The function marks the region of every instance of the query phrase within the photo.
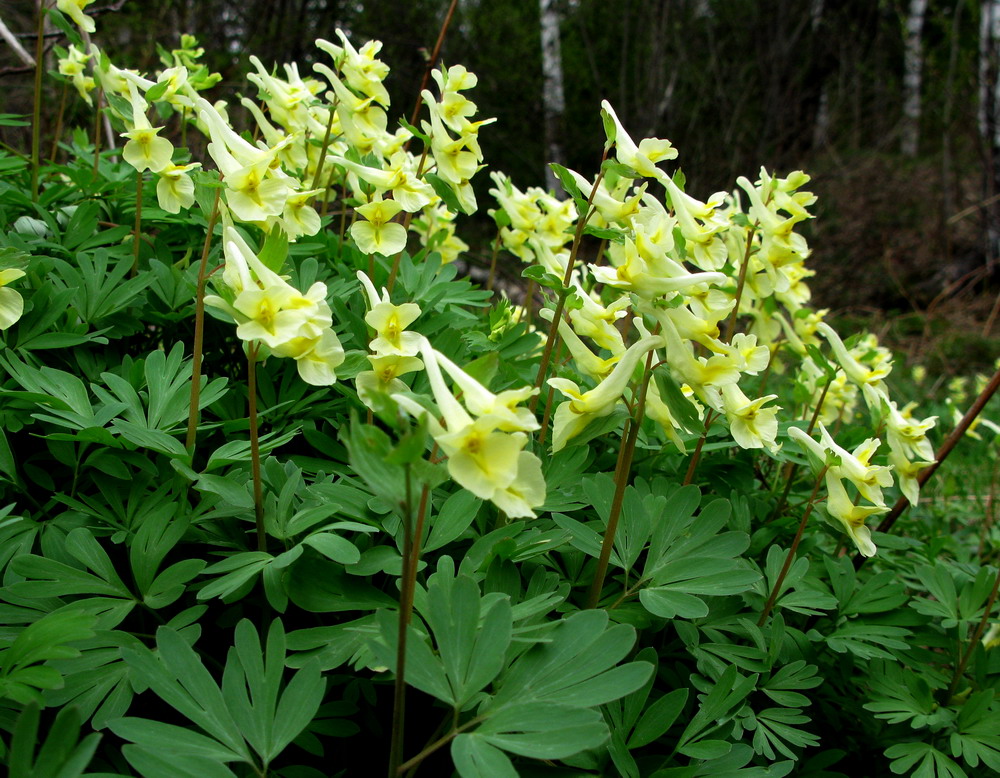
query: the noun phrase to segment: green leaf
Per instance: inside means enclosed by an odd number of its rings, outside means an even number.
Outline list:
[[[479,586],[472,578],[464,575],[455,576],[453,562],[449,557],[441,557],[437,572],[429,579],[426,604],[423,614],[432,632],[451,690],[450,703],[461,710],[471,699],[500,673],[511,638],[513,622],[510,603],[507,599],[496,601],[483,613]]]
[[[660,738],[672,725],[680,715],[683,710],[687,700],[689,692],[688,688],[679,688],[661,697],[646,709],[629,738],[627,746],[631,749],[638,748],[649,744]]]
[[[303,540],[303,544],[312,547],[331,560],[346,565],[356,564],[362,556],[356,546],[347,540],[330,532],[322,532],[311,535]]]
[[[209,574],[220,572],[226,573],[199,590],[197,596],[200,601],[214,597],[224,598],[235,592],[273,562],[274,558],[266,552],[240,552],[208,567],[202,572]]]
[[[669,372],[667,366],[664,365],[653,371],[653,376],[661,398],[670,411],[672,417],[687,431],[691,433],[701,433],[705,426],[700,418],[694,405],[682,392],[680,386]]]
[[[559,179],[565,191],[575,200],[580,200],[587,201],[587,197],[583,196],[575,180],[567,168],[556,163],[549,163],[550,167]]]
[[[262,263],[271,270],[280,274],[285,264],[288,255],[289,241],[287,234],[279,227],[275,225],[267,233],[263,245],[258,256]]]
[[[592,707],[623,696],[641,687],[653,669],[645,662],[636,662],[614,669],[610,669],[625,657],[635,641],[635,629],[626,625],[617,625],[607,628],[608,617],[605,611],[582,611],[565,618],[550,635],[549,642],[535,645],[519,658],[502,681],[497,695],[485,705],[484,713],[497,708],[503,704],[538,701]]]
[[[535,702],[511,705],[491,717],[469,737],[480,738],[487,743],[510,753],[541,759],[562,759],[596,746],[606,740],[609,734],[606,724],[598,711],[574,706]]]
[[[518,773],[509,759],[502,751],[489,744],[485,739],[466,734],[460,734],[452,742],[450,750],[454,765],[461,778],[518,778]]]
[[[82,775],[92,759],[101,738],[101,734],[93,733],[80,740],[81,718],[77,708],[70,706],[59,710],[36,755],[35,750],[39,743],[39,708],[37,702],[30,702],[18,717],[14,727],[7,764],[9,775],[21,778],[77,778]]]
[[[424,173],[424,179],[431,185],[435,192],[441,199],[449,210],[456,214],[467,213],[461,204],[451,185],[435,173]]]
[[[242,756],[214,739],[181,727],[157,721],[139,718],[125,717],[111,722],[108,727],[117,735],[149,751],[183,755],[187,757],[203,758],[219,763],[242,761]]]
[[[131,647],[122,649],[123,658],[160,698],[248,764],[252,760],[242,735],[219,688],[195,652],[178,632],[168,627],[160,627],[156,634],[158,657],[144,647]]]
[[[451,495],[437,511],[436,515],[431,523],[430,535],[424,545],[424,552],[432,551],[444,546],[460,537],[474,522],[482,507],[482,501],[466,490],[461,490]]]
[[[83,640],[93,636],[92,628],[96,620],[92,614],[74,610],[65,610],[47,614],[21,630],[12,643],[0,653],[0,695],[26,704],[32,701],[41,701],[37,689],[59,688],[62,684],[62,675],[54,668],[40,666],[43,662],[80,656],[79,649],[69,644]]]

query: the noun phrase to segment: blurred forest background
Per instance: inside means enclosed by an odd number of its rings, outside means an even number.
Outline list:
[[[596,174],[603,138],[598,106],[608,98],[634,138],[667,137],[678,149],[689,192],[700,198],[733,188],[738,174],[754,179],[761,164],[780,173],[802,168],[813,176],[811,188],[820,198],[809,226],[816,303],[876,323],[889,338],[910,339],[948,370],[990,362],[1000,355],[995,338],[1000,268],[1000,0],[458,0],[440,56],[444,65],[462,63],[480,77],[474,95],[482,116],[499,119],[480,134],[489,169],[504,170],[520,188],[545,183],[546,162],[554,158],[590,177]],[[87,10],[97,16],[101,44],[121,66],[150,70],[160,67],[155,44],[175,48],[181,33],[194,33],[206,49],[205,63],[224,76],[216,97],[255,92],[244,78],[250,53],[269,63],[299,62],[301,74],[309,74],[315,37],[335,39],[334,29],[343,28],[357,45],[373,37],[385,43],[381,56],[394,70],[387,81],[397,116],[408,115],[451,0],[99,0]],[[30,113],[31,71],[7,44],[0,43],[0,112]],[[35,0],[3,0],[0,16],[13,34],[31,50]],[[488,176],[480,175],[480,211],[472,226],[473,253],[489,262]],[[90,122],[86,106],[73,99],[70,123]],[[50,115],[59,99],[59,84],[48,82]],[[10,132],[2,140],[17,146]]]

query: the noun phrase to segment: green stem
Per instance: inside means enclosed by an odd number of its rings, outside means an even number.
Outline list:
[[[143,172],[136,170],[136,192],[133,257],[133,263],[131,271],[131,277],[134,278],[138,272],[140,246],[142,204],[143,178]]]
[[[98,177],[101,142],[101,113],[103,98],[103,89],[99,87],[96,92],[95,109],[94,134],[94,149],[93,172],[93,177],[95,185]]]
[[[752,242],[756,228],[754,224],[748,227],[746,248],[739,272],[737,288],[735,296],[735,302],[728,321],[727,332],[727,342],[731,342],[734,335],[742,294],[744,289],[746,276],[752,246]]]
[[[638,434],[644,417],[644,409],[648,387],[651,376],[650,368],[653,352],[650,351],[647,357],[642,383],[634,419],[630,419],[623,431],[623,439],[615,472],[615,490],[596,571],[589,593],[587,607],[591,609],[596,608],[600,600],[621,513],[625,491],[628,483]]]
[[[254,502],[256,528],[257,550],[267,552],[267,545],[264,518],[264,513],[258,427],[257,406],[256,364],[259,347],[256,341],[251,341],[247,348],[248,370],[248,387],[249,425]]]
[[[31,191],[32,201],[37,203],[39,194],[40,139],[41,131],[41,125],[42,75],[44,67],[43,56],[45,6],[44,0],[39,0],[37,8],[37,22],[36,37],[33,116],[31,145]]]
[[[387,291],[391,294],[394,288],[402,255],[405,251],[405,244],[404,248],[399,251],[394,258],[389,277],[386,285]],[[417,167],[416,176],[419,180],[424,171],[424,166],[428,153],[428,146],[425,145]],[[404,231],[408,234],[413,216],[412,212],[406,212],[403,222]]]
[[[710,409],[706,411],[705,426],[703,433],[699,439],[688,466],[683,483],[685,486],[692,483],[700,458],[711,424],[715,417],[713,411]]]
[[[396,775],[406,772],[421,763],[422,761],[442,747],[446,745],[458,735],[483,721],[484,717],[480,716],[472,719],[461,726],[453,729],[430,745],[426,747],[419,753],[398,767]]]
[[[312,180],[311,189],[316,189],[319,182],[328,148],[337,101],[330,105],[330,113],[318,162],[316,171]]]
[[[217,188],[213,210],[209,220],[199,268],[196,291],[195,310],[195,323],[192,364],[192,382],[186,442],[186,447],[193,457],[198,422],[200,398],[201,372],[203,355],[204,329],[204,300],[207,275],[207,262],[210,251],[213,232],[218,219],[221,188]]]
[[[775,603],[790,568],[801,539],[807,520],[812,511],[817,494],[829,466],[824,466],[817,476],[815,484],[799,525],[791,546],[787,554],[782,568],[775,582],[757,623],[758,628],[763,626]]]
[[[534,386],[539,390],[533,397],[529,405],[530,411],[534,414],[537,408],[541,388],[545,381],[551,360],[554,345],[558,338],[558,325],[564,311],[577,255],[586,225],[596,209],[592,205],[605,172],[603,164],[607,158],[608,150],[606,147],[602,158],[600,171],[591,190],[584,216],[578,220],[569,258],[563,280],[563,289],[558,296],[557,303],[550,325]]]
[[[781,496],[775,508],[768,521],[772,521],[780,515],[786,505],[787,499],[791,489],[797,465],[794,462],[788,461],[783,470],[783,477],[785,481],[785,485]],[[827,382],[824,385],[806,431],[806,435],[811,435],[818,420],[819,415],[832,380],[828,378]]]
[[[539,449],[543,448],[546,440],[551,418],[553,407],[554,387],[549,386],[546,395],[546,400],[540,429],[538,433],[537,444]],[[563,343],[560,341],[557,347],[555,359],[557,364],[561,358]]]
[[[413,559],[413,548],[411,486],[411,468],[408,463],[405,467],[405,491],[402,516],[403,530],[403,558],[402,563],[401,598],[398,616],[398,629],[390,751],[388,775],[391,778],[402,771],[401,765],[404,745],[405,707],[405,673],[407,636],[412,607],[412,592],[409,585],[411,568],[415,571],[416,566]]]

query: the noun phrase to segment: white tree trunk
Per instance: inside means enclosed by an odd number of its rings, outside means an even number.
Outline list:
[[[910,0],[906,23],[906,32],[903,85],[904,89],[903,116],[901,139],[901,150],[903,155],[911,158],[917,155],[919,140],[919,128],[921,112],[921,90],[923,61],[922,32],[927,4],[927,0]]]
[[[1000,0],[982,0],[981,10],[979,65],[979,128],[987,159],[984,192],[984,200],[988,200],[997,193],[1000,161],[1000,78],[997,73],[1000,69]],[[1000,211],[994,203],[984,209],[986,228],[986,248],[988,260],[992,262],[1000,253]]]
[[[978,113],[980,134],[987,143],[994,146],[1000,124],[996,121],[1000,94],[1000,81],[997,77],[997,66],[1000,59],[1000,0],[983,0],[981,8],[979,64],[979,109]]]
[[[34,59],[22,46],[18,40],[0,18],[0,35],[14,51],[18,58],[28,67],[34,67],[35,63]]]
[[[828,81],[824,78],[820,86],[820,94],[818,99],[817,110],[813,131],[813,147],[818,148],[825,147],[829,140],[829,125],[830,121],[829,106],[829,94]],[[810,19],[812,35],[816,36],[822,22],[824,9],[824,0],[811,0],[810,7]]]
[[[555,191],[560,191],[558,180],[547,163],[554,162],[565,165],[565,158],[561,136],[561,127],[565,106],[560,39],[560,13],[556,6],[557,0],[539,0],[540,14],[543,91],[544,130],[546,157],[545,173],[546,187]]]

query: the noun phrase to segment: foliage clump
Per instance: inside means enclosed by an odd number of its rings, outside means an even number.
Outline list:
[[[567,199],[494,173],[495,263],[523,263],[527,289],[519,305],[459,277],[458,217],[479,207],[471,181],[483,166],[473,75],[460,66],[431,70],[419,127],[404,121],[391,133],[379,42],[318,41],[317,78],[254,61],[257,95],[240,99],[256,132],[236,133],[226,103],[205,98],[217,79],[197,64],[202,49],[187,35],[154,75],[122,69],[52,10],[71,44],[58,70],[86,101],[104,109],[124,143],[75,130],[60,162],[0,155],[9,182],[0,186],[0,414],[0,562],[4,577],[0,666],[3,759],[14,775],[250,775],[409,774],[422,764],[467,778],[524,775],[845,775],[865,771],[957,776],[1000,767],[996,606],[995,525],[981,520],[949,533],[918,491],[964,431],[980,437],[983,456],[995,456],[995,426],[973,413],[955,420],[956,433],[935,453],[936,418],[896,399],[892,355],[870,334],[843,338],[809,302],[809,246],[798,230],[814,202],[805,173],[760,174],[701,200],[687,192],[669,140],[632,139],[608,102],[601,105],[606,151],[593,178],[556,166]],[[58,4],[79,26],[94,33],[83,2]],[[202,133],[207,155],[195,161],[180,136]],[[982,402],[996,389],[996,377],[975,388]]]

